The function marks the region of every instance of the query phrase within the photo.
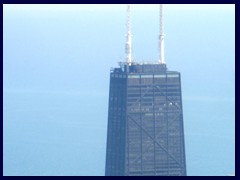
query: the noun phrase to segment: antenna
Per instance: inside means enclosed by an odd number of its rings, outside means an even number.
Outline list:
[[[162,64],[164,64],[164,39],[163,24],[163,6],[164,5],[160,4],[160,29],[159,42],[160,50],[159,54],[160,52],[159,57],[160,55],[159,59],[159,62]]]
[[[128,3],[127,8],[127,25],[126,23],[127,28],[126,43],[125,48],[126,56],[126,60],[127,64],[131,65],[132,61],[132,40],[131,27],[130,10],[130,6]]]

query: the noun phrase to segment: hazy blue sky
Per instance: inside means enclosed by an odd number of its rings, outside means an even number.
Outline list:
[[[3,92],[3,141],[3,175],[104,175],[105,163],[109,77],[110,67],[116,67],[118,62],[124,60],[124,48],[126,28],[125,23],[125,5],[8,5],[3,5]],[[165,60],[169,70],[180,71],[182,76],[182,84],[184,119],[187,167],[187,175],[223,175],[234,174],[235,170],[235,5],[164,5],[165,33]],[[144,60],[157,61],[158,57],[159,14],[158,5],[132,5],[133,56],[137,60]]]

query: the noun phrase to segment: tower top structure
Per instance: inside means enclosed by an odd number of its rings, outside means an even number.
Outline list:
[[[163,6],[164,5],[160,4],[160,28],[159,43],[159,63],[163,64],[165,63],[164,56],[164,36],[163,21]]]
[[[130,6],[128,3],[127,8],[127,21],[126,25],[127,29],[126,40],[125,48],[126,56],[126,60],[127,64],[131,65],[132,61],[132,41],[131,26],[131,17],[130,10]]]

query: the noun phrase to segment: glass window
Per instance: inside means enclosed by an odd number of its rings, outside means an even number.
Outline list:
[[[153,75],[141,75],[141,78],[153,78]]]
[[[155,78],[166,78],[166,75],[164,74],[160,75],[154,75]]]
[[[128,78],[140,78],[140,75],[128,75]]]

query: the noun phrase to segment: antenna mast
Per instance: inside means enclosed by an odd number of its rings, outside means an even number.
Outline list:
[[[160,52],[158,53],[160,53],[159,57],[160,55],[159,62],[162,64],[166,63],[164,61],[164,39],[163,24],[163,6],[164,5],[160,4],[160,33],[159,40]]]
[[[128,3],[127,8],[127,25],[126,23],[127,28],[126,43],[125,48],[126,56],[126,60],[127,64],[131,65],[132,61],[132,40],[131,27],[130,10],[130,6]]]

